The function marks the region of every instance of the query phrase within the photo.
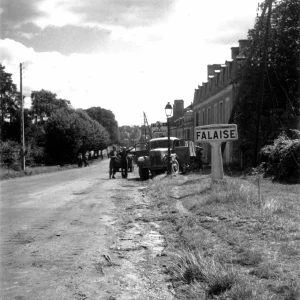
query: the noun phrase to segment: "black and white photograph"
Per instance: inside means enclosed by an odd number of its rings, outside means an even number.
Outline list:
[[[300,300],[300,0],[0,0],[0,300],[12,300]]]

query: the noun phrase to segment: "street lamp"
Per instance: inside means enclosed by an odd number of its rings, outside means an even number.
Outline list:
[[[172,115],[172,105],[168,102],[165,108],[165,113],[167,118],[168,130],[168,149],[167,166],[167,174],[171,174],[171,161],[170,144],[170,118]]]

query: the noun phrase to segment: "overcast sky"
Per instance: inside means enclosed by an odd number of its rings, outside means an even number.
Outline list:
[[[14,82],[19,86],[19,64],[24,62],[23,88],[25,95],[30,96],[31,91],[44,89],[56,93],[58,97],[70,100],[74,108],[86,108],[97,106],[111,110],[115,115],[119,125],[142,125],[144,111],[150,123],[165,120],[164,108],[167,102],[172,102],[176,99],[183,99],[186,107],[193,101],[194,89],[207,79],[207,64],[222,63],[231,58],[230,48],[238,45],[238,39],[246,39],[248,30],[254,25],[258,0],[94,0],[0,0],[1,39],[0,44],[0,61],[6,68],[6,72],[12,73]]]

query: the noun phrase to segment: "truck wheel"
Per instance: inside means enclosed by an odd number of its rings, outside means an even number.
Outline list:
[[[156,171],[152,170],[150,171],[151,175],[151,178],[153,178],[157,175]]]
[[[148,168],[145,168],[139,167],[139,175],[141,180],[145,180],[149,179],[149,172]]]
[[[173,175],[177,175],[179,172],[179,164],[177,160],[174,160],[174,162],[172,162],[172,173]]]

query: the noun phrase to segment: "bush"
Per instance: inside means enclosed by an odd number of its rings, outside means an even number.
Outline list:
[[[294,130],[294,137],[293,139],[289,137],[284,133],[280,134],[278,138],[275,140],[273,145],[268,145],[261,149],[260,155],[261,159],[266,165],[266,175],[274,176],[274,180],[286,181],[295,180],[298,182],[300,181],[300,131]]]
[[[19,143],[18,143],[14,141],[8,140],[5,142],[0,141],[0,158],[1,166],[5,166],[8,170],[11,169],[18,171],[20,168],[20,152],[21,148]]]
[[[28,146],[27,150],[26,159],[26,166],[30,166],[32,167],[38,165],[44,164],[45,162],[45,150],[43,147],[39,147],[35,145],[30,145],[32,146]]]

